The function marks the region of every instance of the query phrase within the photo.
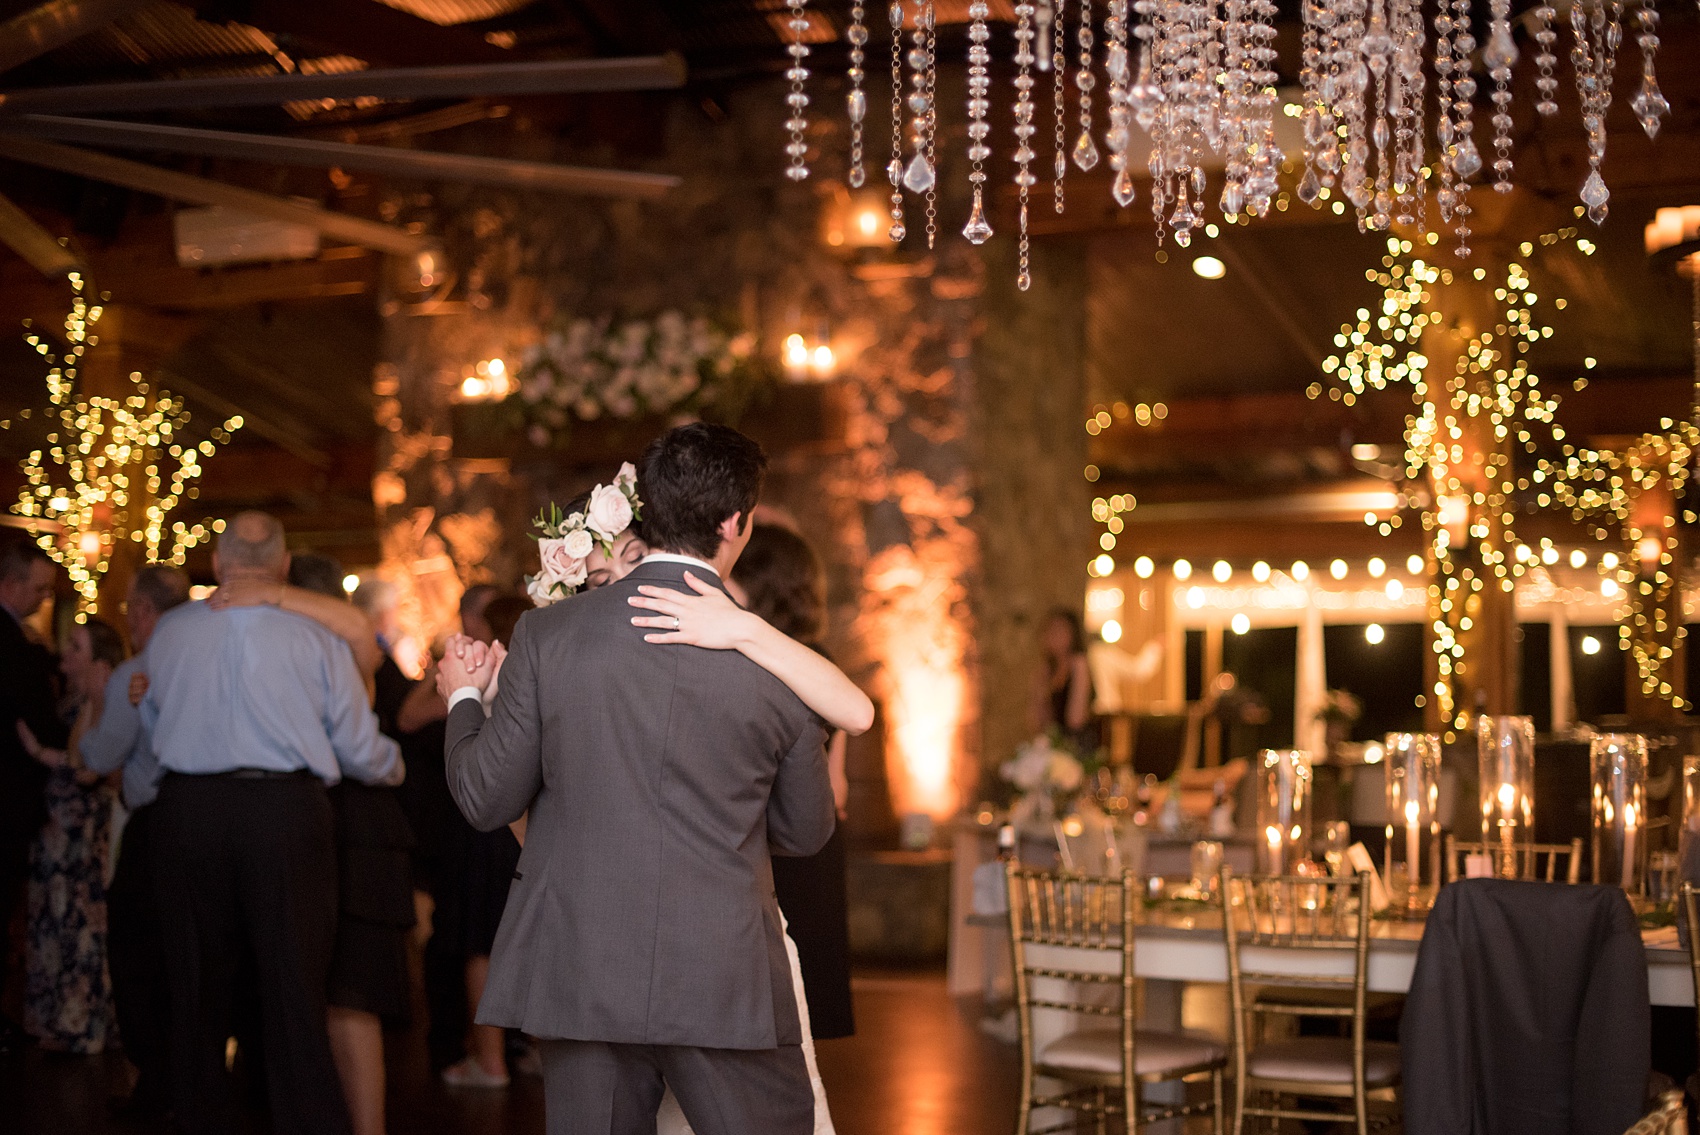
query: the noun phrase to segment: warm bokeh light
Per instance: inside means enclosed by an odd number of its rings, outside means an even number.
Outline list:
[[[1309,568],[1307,563],[1302,560],[1294,562],[1291,566],[1290,573],[1293,579],[1302,582],[1308,579],[1309,573]]]
[[[1574,550],[1570,553],[1569,560],[1570,566],[1575,569],[1580,569],[1586,566],[1587,560],[1587,553],[1583,550],[1579,548]]]
[[[1271,577],[1271,569],[1268,563],[1262,560],[1255,562],[1251,569],[1251,573],[1254,580],[1260,583],[1268,582]]]
[[[1385,562],[1380,557],[1372,557],[1368,562],[1367,566],[1368,572],[1372,578],[1380,578],[1385,574],[1386,568]]]
[[[1346,577],[1348,569],[1346,562],[1340,559],[1336,559],[1331,562],[1329,569],[1330,575],[1336,580],[1342,580]]]
[[[1421,575],[1424,570],[1424,562],[1422,556],[1413,554],[1407,557],[1406,566],[1408,573],[1415,575]]]
[[[1225,274],[1225,266],[1222,260],[1216,257],[1207,255],[1202,255],[1195,258],[1192,263],[1192,269],[1195,274],[1204,279],[1211,280],[1220,280]]]
[[[1582,638],[1580,645],[1582,653],[1589,655],[1597,655],[1601,649],[1601,643],[1599,639],[1592,635],[1587,635]]]
[[[1134,570],[1137,577],[1143,579],[1151,578],[1155,570],[1155,564],[1150,556],[1140,556],[1135,560]]]
[[[1385,639],[1385,630],[1379,623],[1369,623],[1365,629],[1365,640],[1372,645],[1380,645]]]
[[[1185,581],[1191,577],[1192,573],[1192,566],[1188,560],[1184,559],[1179,559],[1174,562],[1172,569],[1174,575],[1177,580]]]
[[[1232,575],[1232,568],[1226,561],[1217,560],[1212,568],[1212,576],[1219,583],[1227,583]]]
[[[1104,642],[1112,644],[1119,642],[1123,635],[1123,628],[1117,620],[1110,619],[1103,624],[1100,633]]]
[[[1245,635],[1250,628],[1249,616],[1242,612],[1234,614],[1230,622],[1230,627],[1235,635]]]

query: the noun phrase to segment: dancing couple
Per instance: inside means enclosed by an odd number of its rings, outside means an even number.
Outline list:
[[[523,850],[493,951],[479,1023],[516,1028],[538,1039],[544,1067],[549,1135],[649,1135],[669,1094],[679,1112],[665,1126],[706,1135],[801,1135],[832,1130],[812,1061],[795,957],[775,901],[771,855],[813,856],[833,834],[838,809],[824,744],[832,727],[861,732],[872,722],[872,704],[829,661],[736,605],[726,594],[731,570],[748,542],[766,462],[758,445],[729,428],[695,423],[674,429],[648,447],[639,469],[595,490],[580,509],[552,517],[532,597],[549,604],[520,618],[509,649],[452,638],[437,679],[448,704],[446,759],[450,791],[471,824],[485,830],[523,822]]]

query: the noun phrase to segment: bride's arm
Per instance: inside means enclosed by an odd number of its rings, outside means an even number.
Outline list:
[[[684,579],[696,594],[646,585],[628,603],[655,614],[634,616],[633,625],[662,631],[644,636],[649,643],[693,645],[710,649],[736,649],[784,682],[801,701],[833,727],[858,736],[871,727],[875,712],[871,700],[831,661],[809,647],[790,638],[753,613],[740,608],[722,592],[687,572]]]
[[[291,585],[243,581],[222,584],[209,598],[209,605],[215,607],[270,605],[307,617],[349,644],[370,693],[373,687],[373,676],[383,661],[383,652],[370,619],[352,603]]]

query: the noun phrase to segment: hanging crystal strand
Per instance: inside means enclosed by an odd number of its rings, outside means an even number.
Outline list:
[[[1609,190],[1600,171],[1607,144],[1606,119],[1612,99],[1612,79],[1615,67],[1615,50],[1621,39],[1621,3],[1617,0],[1594,0],[1591,13],[1580,0],[1571,9],[1572,28],[1576,41],[1572,53],[1577,85],[1582,100],[1583,122],[1588,138],[1590,171],[1584,182],[1580,195],[1590,221],[1602,225],[1609,212]]]
[[[1031,73],[1036,60],[1034,49],[1035,32],[1033,24],[1036,10],[1033,3],[1016,3],[1015,10],[1017,22],[1015,32],[1017,74],[1014,83],[1017,94],[1014,109],[1014,132],[1017,144],[1013,157],[1017,167],[1014,177],[1019,196],[1018,289],[1025,292],[1031,285],[1028,221],[1029,194],[1037,179],[1028,166],[1036,156],[1030,144],[1036,129],[1033,123],[1035,108],[1032,93],[1035,82]]]
[[[850,46],[847,78],[851,88],[847,96],[847,112],[850,125],[850,161],[847,179],[851,188],[860,188],[865,182],[864,149],[864,122],[867,110],[867,100],[863,85],[865,78],[864,63],[865,59],[864,48],[868,41],[868,32],[864,22],[864,5],[858,0],[851,5],[851,21],[845,36]]]
[[[1455,138],[1455,127],[1453,119],[1453,73],[1460,65],[1467,66],[1467,60],[1461,63],[1454,58],[1451,15],[1446,0],[1442,0],[1434,17],[1436,39],[1433,65],[1436,76],[1438,114],[1435,133],[1440,153],[1435,165],[1440,184],[1435,198],[1443,222],[1449,222],[1452,218],[1456,199],[1453,142]]]
[[[888,179],[892,187],[890,216],[892,222],[888,231],[888,238],[896,244],[905,238],[903,180],[904,175],[903,144],[903,28],[905,18],[902,0],[892,0],[887,10],[891,28],[891,144],[892,156],[887,168]]]
[[[1079,67],[1075,76],[1075,84],[1079,92],[1080,120],[1081,131],[1073,148],[1072,157],[1077,167],[1083,171],[1089,171],[1097,165],[1100,155],[1092,136],[1093,104],[1092,94],[1096,80],[1093,68],[1093,55],[1094,39],[1091,0],[1081,0],[1081,22],[1077,32],[1077,40],[1079,47]]]
[[[937,234],[937,160],[936,149],[937,127],[937,73],[936,11],[934,0],[924,0],[920,17],[925,36],[924,45],[926,60],[924,93],[926,97],[924,148],[929,181],[924,189],[927,243],[929,249],[934,248]]]
[[[1657,31],[1659,17],[1656,7],[1656,0],[1642,0],[1637,16],[1640,27],[1637,40],[1642,52],[1642,82],[1639,92],[1631,99],[1631,106],[1649,139],[1655,138],[1661,125],[1660,119],[1670,112],[1670,105],[1660,89],[1656,79],[1654,59],[1660,42]]]
[[[804,42],[803,36],[811,26],[805,10],[807,0],[787,0],[790,11],[788,26],[793,36],[786,50],[791,57],[791,64],[785,73],[791,87],[785,99],[791,113],[785,124],[791,139],[785,148],[789,161],[785,175],[795,182],[808,178],[809,171],[805,162],[808,146],[804,138],[808,123],[804,113],[809,101],[804,87],[810,74],[803,62],[810,53],[810,49]]]
[[[1226,128],[1224,182],[1218,205],[1224,216],[1236,216],[1245,208],[1245,182],[1249,174],[1249,140],[1243,137],[1253,79],[1249,72],[1252,62],[1247,46],[1248,37],[1247,0],[1227,0],[1223,8],[1222,26],[1221,119]]]
[[[1395,46],[1385,12],[1385,0],[1373,0],[1361,47],[1375,87],[1375,110],[1369,133],[1376,160],[1376,172],[1373,195],[1367,205],[1369,211],[1366,218],[1360,208],[1360,219],[1371,231],[1386,231],[1391,225],[1391,164],[1388,151],[1392,140],[1389,113],[1390,87],[1394,80],[1392,58]]]
[[[1107,44],[1106,71],[1108,78],[1108,128],[1105,137],[1108,164],[1116,173],[1112,186],[1112,197],[1121,208],[1130,205],[1135,195],[1135,187],[1127,162],[1132,112],[1129,97],[1129,80],[1131,76],[1128,53],[1127,0],[1108,0],[1104,31]]]
[[[1150,137],[1151,143],[1147,165],[1152,181],[1152,208],[1156,223],[1156,235],[1160,246],[1163,239],[1163,205],[1167,175],[1166,157],[1167,131],[1159,122],[1160,112],[1164,110],[1162,91],[1156,78],[1157,66],[1153,61],[1157,51],[1158,0],[1134,0],[1133,9],[1139,19],[1132,32],[1138,43],[1138,62],[1134,80],[1127,93],[1133,119]]]
[[[1366,24],[1367,5],[1360,0],[1346,0],[1336,4],[1337,14],[1334,33],[1339,68],[1335,116],[1346,126],[1345,155],[1340,177],[1341,191],[1355,209],[1360,231],[1365,227],[1368,209],[1373,200],[1374,192],[1369,166],[1370,150],[1368,119],[1371,73],[1366,50],[1368,31]]]
[[[1261,128],[1261,136],[1252,141],[1252,160],[1246,186],[1246,210],[1250,215],[1261,217],[1267,214],[1279,190],[1279,172],[1286,158],[1275,142],[1274,125],[1280,101],[1275,89],[1279,78],[1275,65],[1277,58],[1275,21],[1279,13],[1274,0],[1249,0],[1251,18],[1248,31],[1252,70],[1252,93],[1250,107],[1253,117],[1253,134]]]
[[[1052,19],[1051,67],[1053,74],[1054,151],[1053,167],[1054,209],[1057,214],[1064,213],[1065,201],[1064,181],[1067,170],[1066,116],[1068,111],[1066,89],[1066,0],[1056,0]]]
[[[1554,74],[1557,58],[1553,51],[1558,35],[1553,26],[1556,13],[1554,7],[1544,1],[1532,10],[1533,28],[1533,37],[1537,45],[1535,61],[1538,72],[1536,83],[1538,94],[1536,112],[1543,117],[1551,116],[1557,113],[1558,107],[1555,97],[1558,85],[1558,81]]]
[[[1422,169],[1424,161],[1424,97],[1425,83],[1422,54],[1425,37],[1420,0],[1391,0],[1391,33],[1396,43],[1392,76],[1395,163],[1393,182],[1397,223],[1422,227],[1426,190]]]
[[[1333,184],[1333,172],[1326,168],[1325,154],[1332,157],[1336,169],[1338,161],[1338,142],[1331,110],[1332,96],[1331,60],[1332,44],[1329,32],[1333,18],[1333,11],[1319,0],[1305,0],[1301,9],[1303,22],[1301,44],[1302,127],[1304,142],[1305,171],[1297,188],[1299,199],[1309,206],[1318,200],[1324,187]]]
[[[1476,41],[1470,30],[1470,0],[1452,0],[1453,55],[1456,61],[1452,89],[1453,145],[1448,155],[1453,166],[1455,200],[1453,212],[1456,223],[1454,230],[1459,242],[1454,254],[1461,259],[1468,258],[1471,251],[1467,242],[1470,235],[1469,220],[1472,210],[1468,203],[1469,179],[1481,170],[1481,158],[1471,136],[1473,106],[1472,101],[1477,85],[1469,70],[1468,60],[1476,48]]]
[[[1489,39],[1482,58],[1496,87],[1490,97],[1496,109],[1492,119],[1496,157],[1493,166],[1495,176],[1494,191],[1507,194],[1512,191],[1511,174],[1515,165],[1511,156],[1513,119],[1510,113],[1512,68],[1518,57],[1518,51],[1512,38],[1509,19],[1511,0],[1490,0]]]
[[[969,138],[968,156],[972,164],[969,179],[973,186],[970,217],[963,230],[963,236],[975,245],[983,244],[993,233],[985,217],[983,208],[984,162],[992,154],[986,140],[991,127],[985,120],[989,107],[989,73],[990,51],[986,45],[991,35],[985,22],[989,14],[989,6],[982,0],[973,0],[969,6],[968,96]]]
[[[929,77],[932,72],[932,55],[927,49],[928,37],[927,18],[932,6],[930,0],[918,0],[907,58],[910,90],[907,100],[910,130],[909,137],[912,155],[902,173],[902,187],[916,194],[925,194],[935,183],[935,173],[930,157],[932,110],[932,98],[929,92]]]

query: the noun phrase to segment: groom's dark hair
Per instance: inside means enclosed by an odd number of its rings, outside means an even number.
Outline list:
[[[638,475],[638,489],[642,502],[641,536],[651,549],[712,559],[719,551],[723,540],[718,530],[722,522],[737,513],[746,527],[759,497],[768,460],[757,442],[728,427],[706,423],[694,423],[674,428],[650,444],[643,455]]]

